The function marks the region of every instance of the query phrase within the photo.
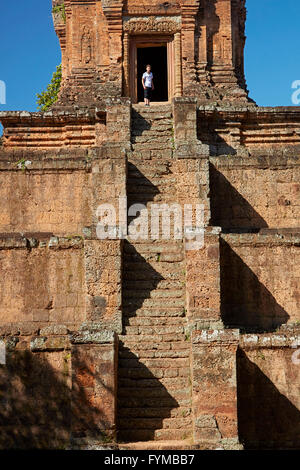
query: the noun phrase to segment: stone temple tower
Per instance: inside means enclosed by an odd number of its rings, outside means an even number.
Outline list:
[[[0,148],[0,190],[2,205],[0,220],[0,448],[118,449],[295,449],[300,447],[300,298],[299,294],[300,108],[261,108],[248,99],[243,67],[245,0],[53,0],[53,16],[62,51],[63,80],[58,100],[47,112],[0,112],[4,130]],[[152,65],[155,83],[152,106],[143,106],[141,76],[147,63]]]
[[[61,102],[68,103],[94,103],[101,98],[109,96],[119,96],[131,97],[133,104],[139,100],[141,75],[146,64],[151,63],[158,82],[157,101],[167,101],[179,96],[196,96],[203,100],[246,100],[245,82],[243,64],[245,17],[245,0],[181,0],[169,2],[152,1],[144,2],[114,0],[96,1],[54,1],[55,9],[54,17],[55,27],[61,42],[64,83]]]

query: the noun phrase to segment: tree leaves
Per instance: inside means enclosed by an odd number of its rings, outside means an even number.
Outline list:
[[[37,102],[39,111],[47,111],[57,100],[60,89],[62,77],[62,68],[61,63],[56,69],[52,77],[51,81],[46,90],[41,92],[37,94]]]

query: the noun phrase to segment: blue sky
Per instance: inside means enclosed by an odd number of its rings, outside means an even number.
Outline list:
[[[58,41],[54,32],[51,14],[51,0],[22,0],[17,2],[1,2],[0,31],[1,56],[0,73],[0,79],[6,83],[7,89],[7,103],[0,106],[0,110],[36,110],[36,93],[46,88],[56,67],[60,62],[60,51]],[[246,76],[250,95],[260,106],[291,106],[291,85],[294,80],[300,80],[299,48],[300,44],[299,34],[300,4],[299,0],[247,0],[247,6],[248,12],[246,58]]]

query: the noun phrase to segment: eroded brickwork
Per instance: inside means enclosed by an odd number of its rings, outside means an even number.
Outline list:
[[[53,17],[62,50],[63,80],[59,101],[46,113],[0,112],[4,132],[0,150],[0,193],[3,201],[0,219],[0,336],[6,347],[6,364],[0,365],[0,448],[159,449],[184,449],[299,448],[299,343],[299,144],[300,115],[298,108],[261,108],[248,101],[243,68],[245,1],[239,0],[149,2],[128,0],[54,0]],[[150,109],[136,104],[134,48],[142,38],[144,47],[151,38],[168,43],[169,103],[155,103]],[[176,240],[174,226],[163,239],[163,225],[151,235],[151,209],[156,205],[200,205],[201,218],[192,210],[192,222],[201,242],[191,249],[188,226]],[[101,204],[111,204],[116,211],[109,235],[103,240],[98,233]],[[146,217],[145,238],[134,238]],[[144,204],[135,211],[132,204]]]

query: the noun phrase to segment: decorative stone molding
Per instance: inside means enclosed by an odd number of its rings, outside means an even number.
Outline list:
[[[174,34],[181,30],[181,22],[180,17],[153,17],[142,17],[124,18],[123,24],[123,28],[125,32],[132,34],[155,33],[167,33]]]

